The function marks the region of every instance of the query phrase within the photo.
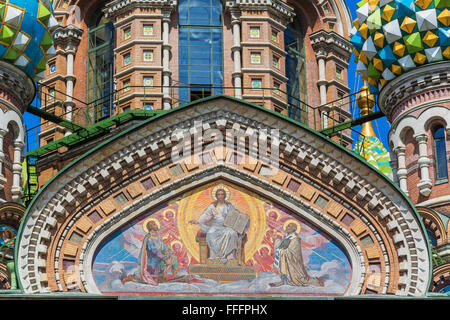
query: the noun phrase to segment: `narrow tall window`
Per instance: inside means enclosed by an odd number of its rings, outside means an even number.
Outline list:
[[[433,133],[435,154],[436,170],[436,179],[439,180],[444,179],[448,179],[447,161],[446,150],[445,132],[444,127],[441,126],[434,129]]]
[[[223,55],[222,32],[222,4],[220,0],[179,0],[179,62],[180,66],[179,77],[179,81],[184,85],[190,85],[190,88],[180,88],[180,97],[181,103],[184,103],[208,96],[223,93]]]
[[[90,123],[96,122],[112,114],[113,98],[112,100],[113,90],[114,50],[114,27],[112,22],[106,19],[102,11],[102,6],[95,11],[90,20],[88,31],[87,84],[87,100],[95,109],[88,113]]]
[[[305,34],[300,20],[297,16],[293,22],[289,24],[284,32],[284,40],[287,53],[285,66],[286,70],[286,76],[288,79],[287,85],[288,101],[289,105],[288,112],[288,116],[298,121],[305,123],[306,121],[306,110],[302,102],[307,102],[306,64],[304,40]]]

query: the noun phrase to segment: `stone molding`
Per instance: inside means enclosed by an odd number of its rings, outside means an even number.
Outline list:
[[[14,105],[23,112],[24,112],[26,108],[33,100],[36,92],[36,88],[34,83],[32,79],[22,71],[16,67],[10,64],[0,60],[0,89],[6,92],[12,96],[12,99],[7,98],[7,102],[8,102]]]
[[[0,205],[0,223],[4,224],[8,224],[12,226],[18,230],[20,226],[20,222],[25,213],[26,209],[23,205],[13,202],[6,202],[1,204]]]
[[[16,140],[18,142],[24,142],[25,132],[23,124],[23,116],[18,111],[11,109],[13,110],[7,110],[6,112],[2,110],[0,110],[0,131],[1,129],[7,131],[8,131],[8,125],[13,122],[14,127],[17,131],[17,135]]]
[[[415,137],[428,137],[427,131],[429,126],[432,121],[441,120],[446,123],[446,127],[447,133],[450,129],[450,109],[442,106],[433,106],[425,109],[419,116],[407,115],[404,117],[398,119],[392,126],[389,133],[389,141],[391,145],[395,148],[399,146],[404,146],[403,137],[407,129],[412,129]]]
[[[400,258],[400,269],[402,273],[398,281],[399,290],[395,294],[423,296],[426,292],[430,270],[430,259],[420,221],[411,205],[399,191],[362,162],[348,153],[312,132],[263,110],[254,108],[250,105],[234,102],[230,99],[217,98],[212,100],[189,106],[153,121],[151,126],[142,126],[111,141],[107,147],[94,152],[66,169],[66,173],[58,176],[35,198],[23,223],[23,228],[18,246],[18,269],[23,288],[27,292],[45,292],[47,289],[41,285],[41,280],[45,278],[46,261],[41,256],[48,251],[48,241],[51,236],[50,230],[56,226],[58,218],[65,214],[66,210],[76,203],[78,198],[84,194],[88,186],[108,178],[112,173],[122,169],[139,158],[143,157],[171,146],[170,134],[177,128],[191,128],[195,120],[202,121],[206,125],[222,128],[226,126],[240,127],[245,130],[271,128],[275,122],[280,130],[280,148],[284,154],[296,158],[299,162],[319,169],[332,179],[343,184],[347,192],[353,192],[361,201],[366,200],[375,217],[385,221],[387,230],[392,233],[396,244],[395,254]],[[44,197],[42,193],[50,195]]]
[[[350,42],[346,39],[338,34],[334,32],[328,32],[324,30],[319,31],[314,33],[309,36],[310,38],[312,47],[318,57],[321,56],[325,58],[331,53],[337,56],[343,61],[347,64],[350,59],[352,52],[352,46]]]
[[[439,197],[424,201],[420,203],[416,204],[416,207],[428,207],[450,203],[450,195],[447,195]]]
[[[450,68],[450,62],[444,61],[416,68],[399,76],[384,86],[379,95],[378,102],[381,109],[391,123],[395,121],[404,112],[411,108],[434,100],[443,101],[449,101],[450,91],[450,74],[448,71]]]
[[[84,30],[70,24],[71,25],[57,27],[53,32],[54,43],[55,47],[62,47],[65,53],[71,52],[71,53],[75,54],[82,37]]]

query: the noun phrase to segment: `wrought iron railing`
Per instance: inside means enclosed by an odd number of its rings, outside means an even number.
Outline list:
[[[62,146],[70,147],[86,139],[107,131],[116,124],[133,118],[137,114],[137,110],[125,110],[124,106],[134,99],[140,101],[143,112],[139,113],[139,117],[150,117],[162,112],[163,101],[169,103],[171,109],[196,100],[216,95],[223,94],[235,97],[237,91],[235,87],[200,85],[194,85],[172,82],[172,86],[128,86],[117,90],[97,100],[88,102],[72,97],[45,84],[38,84],[38,98],[27,110],[40,117],[40,123],[31,127],[26,131],[27,169],[27,180],[23,186],[27,188],[24,198],[25,202],[29,202],[38,189],[37,182],[38,169],[36,163],[37,159],[44,154],[56,150]],[[376,105],[374,112],[368,116],[355,115],[355,102],[358,95],[362,91],[351,94],[321,106],[313,107],[279,88],[265,88],[241,87],[239,98],[279,112],[301,124],[332,138],[337,142],[342,144],[350,139],[350,131],[362,136],[353,127],[363,122],[369,117],[379,117],[381,112]],[[56,141],[41,141],[40,136],[48,130],[54,130],[55,126],[65,127],[72,134]],[[145,101],[159,101],[159,110],[145,110]],[[36,152],[29,146],[39,146],[40,152]],[[185,98],[188,92],[190,97]]]

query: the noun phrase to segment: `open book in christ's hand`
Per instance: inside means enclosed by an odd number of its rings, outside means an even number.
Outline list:
[[[244,214],[233,208],[228,212],[228,213],[224,221],[224,226],[232,228],[234,230],[239,234],[243,234],[248,223],[250,219],[246,214]]]

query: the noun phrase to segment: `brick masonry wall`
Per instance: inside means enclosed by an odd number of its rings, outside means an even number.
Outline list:
[[[0,198],[8,201],[12,201],[11,189],[13,182],[13,174],[12,167],[14,156],[14,149],[13,144],[14,138],[13,129],[9,124],[8,131],[5,135],[3,139],[3,152],[5,156],[2,167],[2,173],[6,180],[5,184],[0,191]]]
[[[442,120],[434,119],[427,126],[427,133],[428,137],[427,144],[427,153],[430,161],[429,172],[430,179],[433,185],[431,193],[428,197],[421,195],[417,186],[421,178],[419,164],[418,166],[419,152],[418,144],[414,137],[414,133],[412,129],[409,129],[404,135],[406,167],[408,171],[407,180],[407,186],[410,198],[415,204],[450,194],[450,185],[448,181],[436,181],[436,171],[435,156],[434,143],[432,135],[432,130],[438,125],[442,125],[445,129],[446,125]],[[447,132],[446,134],[447,171],[450,173],[450,161],[448,160],[450,157],[450,139]],[[424,112],[422,108],[420,112]]]

